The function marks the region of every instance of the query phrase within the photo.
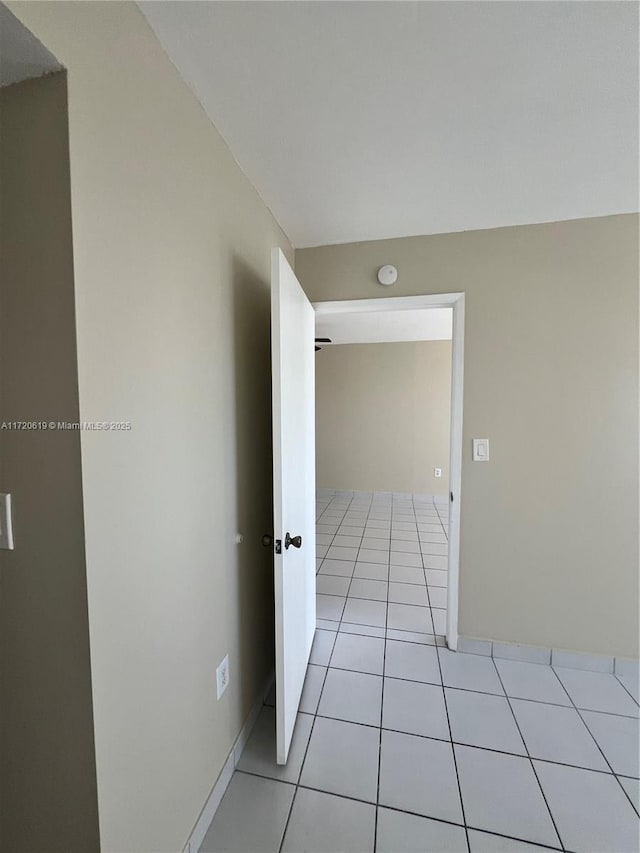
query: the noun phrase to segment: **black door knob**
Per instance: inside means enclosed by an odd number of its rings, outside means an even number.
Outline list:
[[[299,535],[292,538],[287,531],[285,538],[285,549],[288,549],[292,544],[296,548],[301,548],[302,544],[302,537]]]
[[[273,544],[273,537],[269,534],[264,534],[262,538],[262,545],[265,547],[271,547]]]

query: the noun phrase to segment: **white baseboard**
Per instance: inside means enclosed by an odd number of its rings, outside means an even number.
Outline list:
[[[614,673],[618,675],[638,672],[639,661],[626,658],[569,651],[561,649],[513,643],[481,638],[465,637],[460,636],[458,643],[458,651],[481,655],[532,663],[545,664],[597,672]]]
[[[241,755],[257,719],[265,699],[269,692],[274,680],[273,672],[267,680],[265,686],[251,710],[242,728],[231,749],[223,767],[199,816],[188,840],[182,853],[198,853],[214,816],[230,782]]]

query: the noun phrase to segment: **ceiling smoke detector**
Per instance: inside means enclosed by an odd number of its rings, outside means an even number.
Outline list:
[[[383,265],[378,271],[377,277],[380,284],[386,286],[391,286],[397,281],[398,275],[397,269],[392,265]]]

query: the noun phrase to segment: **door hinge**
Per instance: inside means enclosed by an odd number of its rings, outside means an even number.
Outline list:
[[[282,540],[276,538],[275,543],[275,553],[277,554],[281,554],[282,552]]]
[[[450,502],[453,503],[454,499],[453,492],[450,492]]]

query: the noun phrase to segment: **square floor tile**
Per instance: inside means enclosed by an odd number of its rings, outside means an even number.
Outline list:
[[[427,532],[419,531],[419,539],[421,543],[434,543],[447,544],[447,538],[443,531],[437,532]]]
[[[278,853],[295,791],[295,786],[277,781],[236,772],[233,776],[204,839],[200,848],[201,853],[267,853]]]
[[[454,652],[447,649],[440,649],[439,656],[445,686],[461,688],[480,692],[504,695],[492,659],[487,657],[459,652]]]
[[[297,791],[282,849],[283,853],[300,853],[306,851],[317,853],[373,853],[375,825],[375,806],[316,791],[301,788]]]
[[[514,699],[511,704],[530,755],[535,758],[604,771],[609,769],[594,741],[579,715],[573,708],[547,705],[540,703]]]
[[[376,563],[388,565],[389,560],[387,552],[377,549],[360,548],[358,559],[363,562]]]
[[[640,777],[640,758],[639,727],[637,719],[587,711],[582,711],[582,717],[615,773],[620,775]]]
[[[343,523],[340,526],[338,530],[338,535],[345,536],[350,536],[355,537],[360,540],[363,534],[364,529],[364,525],[351,525]],[[357,543],[359,546],[359,542]]]
[[[388,619],[387,626],[392,629],[432,633],[432,626],[429,609],[425,607],[390,603],[388,606]]]
[[[446,609],[447,605],[447,589],[440,587],[431,587],[429,590],[429,603],[432,608],[437,608]]]
[[[276,764],[276,719],[275,708],[263,706],[236,768],[254,774],[297,784],[309,739],[314,717],[308,714],[298,713],[286,765]]]
[[[366,523],[366,528],[379,529],[385,529],[390,532],[391,527],[390,522],[387,518],[377,518],[373,516],[375,515],[371,513]]]
[[[331,655],[337,634],[335,631],[329,631],[320,629],[316,629],[310,656],[309,662],[313,664],[324,666],[328,666]]]
[[[523,755],[527,754],[525,749],[507,699],[499,696],[447,688],[445,692],[453,742]]]
[[[327,553],[329,546],[321,544],[316,544],[316,559],[320,559],[324,558]]]
[[[474,827],[537,843],[553,846],[561,846],[529,759],[456,744],[455,751],[458,771],[467,824]]]
[[[425,573],[427,586],[442,587],[446,588],[448,584],[448,572],[446,571],[430,569],[426,568]]]
[[[636,853],[639,843],[639,828],[637,815],[615,778],[611,775],[543,762],[535,761],[534,765],[559,833],[566,848],[584,853]]]
[[[388,806],[455,823],[462,823],[462,811],[451,743],[382,730],[379,804]]]
[[[385,656],[385,644],[384,639],[373,637],[341,633],[336,640],[331,661],[331,667],[379,675],[382,675]]]
[[[418,522],[418,531],[425,533],[443,533],[443,527],[440,522],[436,523],[432,523]]]
[[[405,679],[436,684],[441,684],[441,679],[436,646],[423,645],[410,642],[404,642],[387,639],[385,662],[385,676]]]
[[[423,561],[425,568],[436,570],[447,570],[448,566],[448,556],[444,555],[439,555],[427,554],[423,556]]]
[[[384,694],[382,724],[384,728],[407,733],[441,739],[450,739],[448,722],[442,687],[431,684],[387,678],[384,682]]]
[[[468,829],[469,844],[471,853],[548,853],[549,848],[512,839],[477,830]]]
[[[315,714],[316,712],[327,668],[326,667],[313,664],[309,664],[307,668],[304,684],[299,707],[299,711],[310,714]]]
[[[331,544],[334,538],[334,534],[325,534],[316,532],[316,544],[319,545],[327,545],[327,546]]]
[[[357,558],[358,554],[358,548],[332,545],[327,552],[326,555],[329,559],[333,559],[346,560],[354,562]]]
[[[316,594],[316,612],[317,618],[339,622],[341,618],[345,602],[345,598],[334,595]]]
[[[419,543],[409,540],[401,540],[391,539],[391,551],[394,552],[411,553],[419,555],[420,553],[420,548]]]
[[[361,543],[361,536],[346,535],[338,533],[334,538],[331,544],[335,546],[344,546],[352,548],[359,548]]]
[[[390,582],[389,587],[389,601],[394,603],[411,604],[426,607],[429,603],[426,586],[415,584],[407,584],[395,582]]]
[[[441,609],[431,608],[431,615],[433,623],[434,634],[444,636],[446,633],[446,611]]]
[[[365,578],[375,580],[388,581],[389,569],[386,564],[378,564],[362,562],[357,562],[355,565],[354,578]]]
[[[390,536],[395,540],[404,540],[409,541],[418,542],[418,534],[415,528],[411,529],[399,529],[395,527],[390,531]]]
[[[599,711],[630,716],[638,716],[638,706],[624,688],[612,674],[564,668],[553,667],[576,706],[581,709]]]
[[[318,523],[316,526],[316,530],[317,534],[328,534],[332,536],[337,532],[338,526],[337,524],[326,524]]]
[[[503,683],[507,695],[511,697],[569,706],[571,702],[551,666],[496,658],[495,663]]]
[[[416,525],[415,521],[392,521],[392,529],[399,531],[409,531],[416,532]]]
[[[326,574],[347,577],[351,577],[354,571],[355,562],[332,559],[324,559],[319,571],[319,575],[324,575]]]
[[[386,608],[387,606],[385,602],[375,601],[353,598],[348,598],[345,607],[343,617],[344,621],[357,624],[365,624],[384,628],[386,625]]]
[[[397,551],[392,549],[390,555],[390,564],[397,566],[407,566],[422,569],[423,565],[421,553],[414,554]]]
[[[422,543],[421,548],[422,555],[431,555],[448,556],[448,543],[438,543],[430,542],[428,543]]]
[[[332,793],[340,794],[375,803],[377,786],[379,742],[379,730],[375,728],[318,717],[315,721],[301,777],[300,784]]]
[[[347,596],[351,579],[347,577],[324,574],[320,574],[317,578],[316,583],[316,591],[318,594],[339,596],[343,598]]]
[[[467,853],[466,833],[463,827],[429,819],[380,807],[378,813],[376,853],[425,853]]]
[[[425,580],[425,575],[424,570],[420,568],[391,565],[389,572],[389,579],[394,582],[421,585],[426,585]]]
[[[389,548],[389,541],[386,539],[378,538],[370,536],[365,536],[360,544],[363,549],[373,549],[382,551],[388,554]]]
[[[382,581],[370,579],[354,578],[351,582],[349,593],[349,597],[354,598],[361,598],[386,602],[387,599],[388,585],[386,581]]]
[[[317,713],[322,716],[335,718],[351,722],[377,726],[380,726],[382,695],[382,676],[331,668],[327,673]]]

